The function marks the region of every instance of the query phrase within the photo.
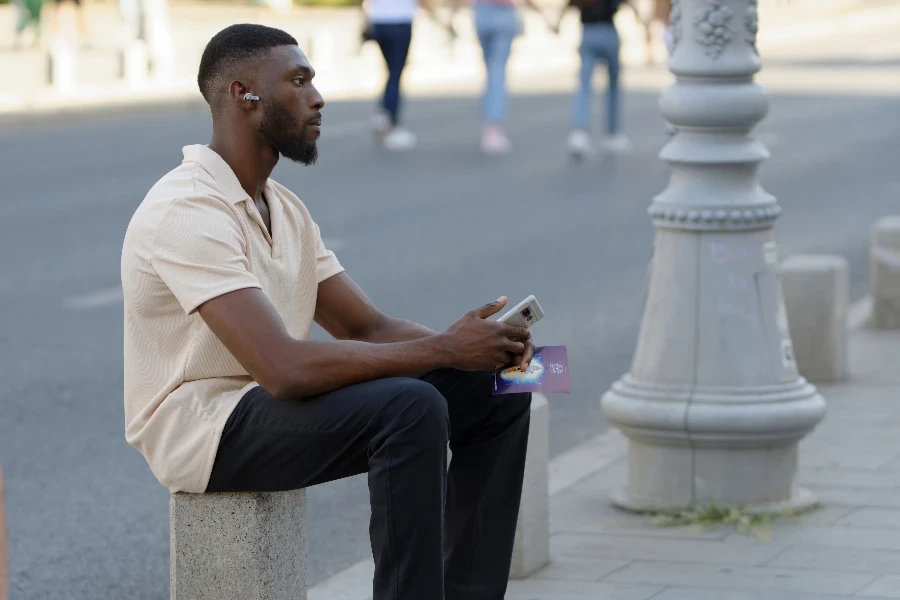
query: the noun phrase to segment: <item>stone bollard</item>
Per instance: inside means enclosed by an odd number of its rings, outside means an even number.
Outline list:
[[[75,88],[76,55],[74,45],[67,39],[59,37],[51,43],[48,56],[48,81],[58,94],[71,94]]]
[[[545,566],[550,561],[549,540],[549,407],[546,397],[541,394],[533,394],[531,409],[531,417],[523,489],[517,524],[510,575],[512,579],[524,578]]]
[[[170,502],[170,600],[306,600],[306,498],[305,489],[287,492],[259,493],[172,494]]]
[[[149,61],[149,54],[145,43],[139,40],[135,40],[128,43],[120,50],[121,54],[120,58],[121,64],[120,75],[130,89],[139,89],[144,87],[148,84]]]
[[[787,258],[781,265],[781,275],[786,315],[778,315],[778,321],[787,320],[793,347],[793,351],[800,375],[811,381],[822,382],[834,382],[844,378],[847,371],[847,318],[849,306],[849,268],[845,257],[831,255],[800,255]]]
[[[872,321],[873,326],[880,329],[900,329],[900,215],[882,217],[874,224],[871,235],[870,256],[870,267],[871,287],[873,300]]]

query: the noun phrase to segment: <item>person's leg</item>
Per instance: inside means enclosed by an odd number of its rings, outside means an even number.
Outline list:
[[[476,2],[474,8],[475,28],[478,40],[481,47],[487,78],[483,92],[481,106],[483,118],[486,116],[488,99],[490,75],[490,65],[492,61],[491,53],[493,48],[493,41],[495,29],[493,21],[493,14],[491,6],[483,2]]]
[[[484,104],[484,120],[486,124],[501,126],[506,120],[508,103],[507,80],[507,66],[515,33],[515,9],[511,7],[494,7],[497,12],[498,25],[486,41],[487,45],[484,50],[487,77]]]
[[[621,131],[619,78],[620,66],[619,54],[620,46],[619,37],[613,25],[605,25],[599,33],[596,48],[598,56],[606,61],[608,68],[608,87],[606,109],[606,128],[607,136],[603,144],[608,152],[621,154],[629,152],[632,148],[632,143]]]
[[[515,394],[491,397],[492,377],[490,373],[444,370],[426,374],[422,379],[434,385],[447,400],[450,419],[450,447],[452,455],[448,476],[446,511],[444,519],[445,600],[498,600],[503,598],[507,587],[523,480],[530,418],[531,394]]]
[[[372,25],[373,38],[378,45],[384,59],[388,72],[388,76],[382,96],[381,103],[381,108],[386,111],[389,115],[392,114],[389,106],[394,105],[396,100],[390,96],[392,90],[391,81],[391,58],[393,54],[394,38],[391,25],[380,23],[376,23]]]
[[[382,102],[382,106],[389,116],[392,125],[396,126],[399,121],[400,89],[401,76],[405,66],[411,41],[412,26],[408,23],[390,24],[374,24],[374,36],[384,57],[388,71],[388,76],[385,86]]]
[[[393,25],[394,33],[394,40],[389,61],[389,85],[391,89],[392,107],[388,109],[391,114],[392,123],[395,127],[399,123],[401,100],[401,78],[407,62],[412,33],[412,23],[407,23]]]
[[[611,136],[620,133],[620,103],[619,80],[620,61],[619,57],[620,49],[619,37],[614,26],[608,25],[598,31],[595,48],[598,56],[607,62],[608,70],[607,110],[606,131]]]
[[[248,491],[276,491],[302,488],[368,471],[371,508],[370,534],[375,562],[374,600],[417,600],[443,597],[442,519],[445,501],[448,430],[448,412],[446,400],[432,385],[418,379],[394,378],[369,382],[315,397],[281,402],[258,387],[246,393],[225,426],[207,492]]]
[[[593,89],[592,80],[596,57],[593,45],[595,34],[595,26],[588,25],[582,27],[582,41],[579,48],[581,63],[579,74],[578,89],[574,97],[572,106],[571,129],[589,132],[591,128],[592,96]]]

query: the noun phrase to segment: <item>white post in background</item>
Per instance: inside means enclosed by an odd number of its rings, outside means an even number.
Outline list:
[[[762,144],[748,135],[769,109],[767,95],[752,79],[761,66],[755,45],[758,22],[756,0],[675,0],[671,17],[676,47],[668,64],[677,81],[661,95],[662,113],[679,131],[659,155],[673,166],[670,183],[648,209],[657,230],[640,333],[630,371],[605,394],[601,404],[606,418],[629,438],[627,487],[612,500],[622,508],[641,511],[674,509],[712,504],[774,511],[807,507],[815,503],[814,495],[794,487],[798,442],[824,417],[825,403],[814,387],[797,374],[777,268],[778,258],[772,227],[781,210],[775,199],[759,186],[757,166],[770,155]]]

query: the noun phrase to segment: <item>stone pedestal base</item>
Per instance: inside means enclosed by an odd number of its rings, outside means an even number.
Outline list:
[[[816,505],[817,501],[812,493],[794,486],[793,481],[797,466],[797,445],[793,444],[764,448],[692,448],[685,446],[661,446],[630,440],[628,456],[629,464],[628,486],[614,494],[612,501],[617,507],[634,512],[653,512],[717,506],[741,507],[749,512],[782,513],[806,510]]]

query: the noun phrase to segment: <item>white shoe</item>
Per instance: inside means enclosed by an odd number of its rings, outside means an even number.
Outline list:
[[[505,154],[509,152],[511,148],[511,142],[502,130],[498,128],[489,128],[484,131],[481,142],[481,151],[487,154],[494,155]]]
[[[568,143],[568,147],[571,154],[576,158],[583,158],[593,154],[593,147],[590,135],[587,131],[581,130],[574,130],[569,134]]]
[[[396,127],[383,137],[382,142],[385,149],[392,151],[405,151],[413,149],[417,143],[417,137],[410,131],[401,127]]]
[[[606,151],[616,154],[627,154],[633,149],[633,145],[629,138],[623,134],[614,134],[614,135],[607,137],[604,141],[603,145]]]
[[[381,110],[373,114],[370,120],[370,125],[374,133],[381,135],[386,134],[391,128],[391,123],[389,115],[385,111]]]

